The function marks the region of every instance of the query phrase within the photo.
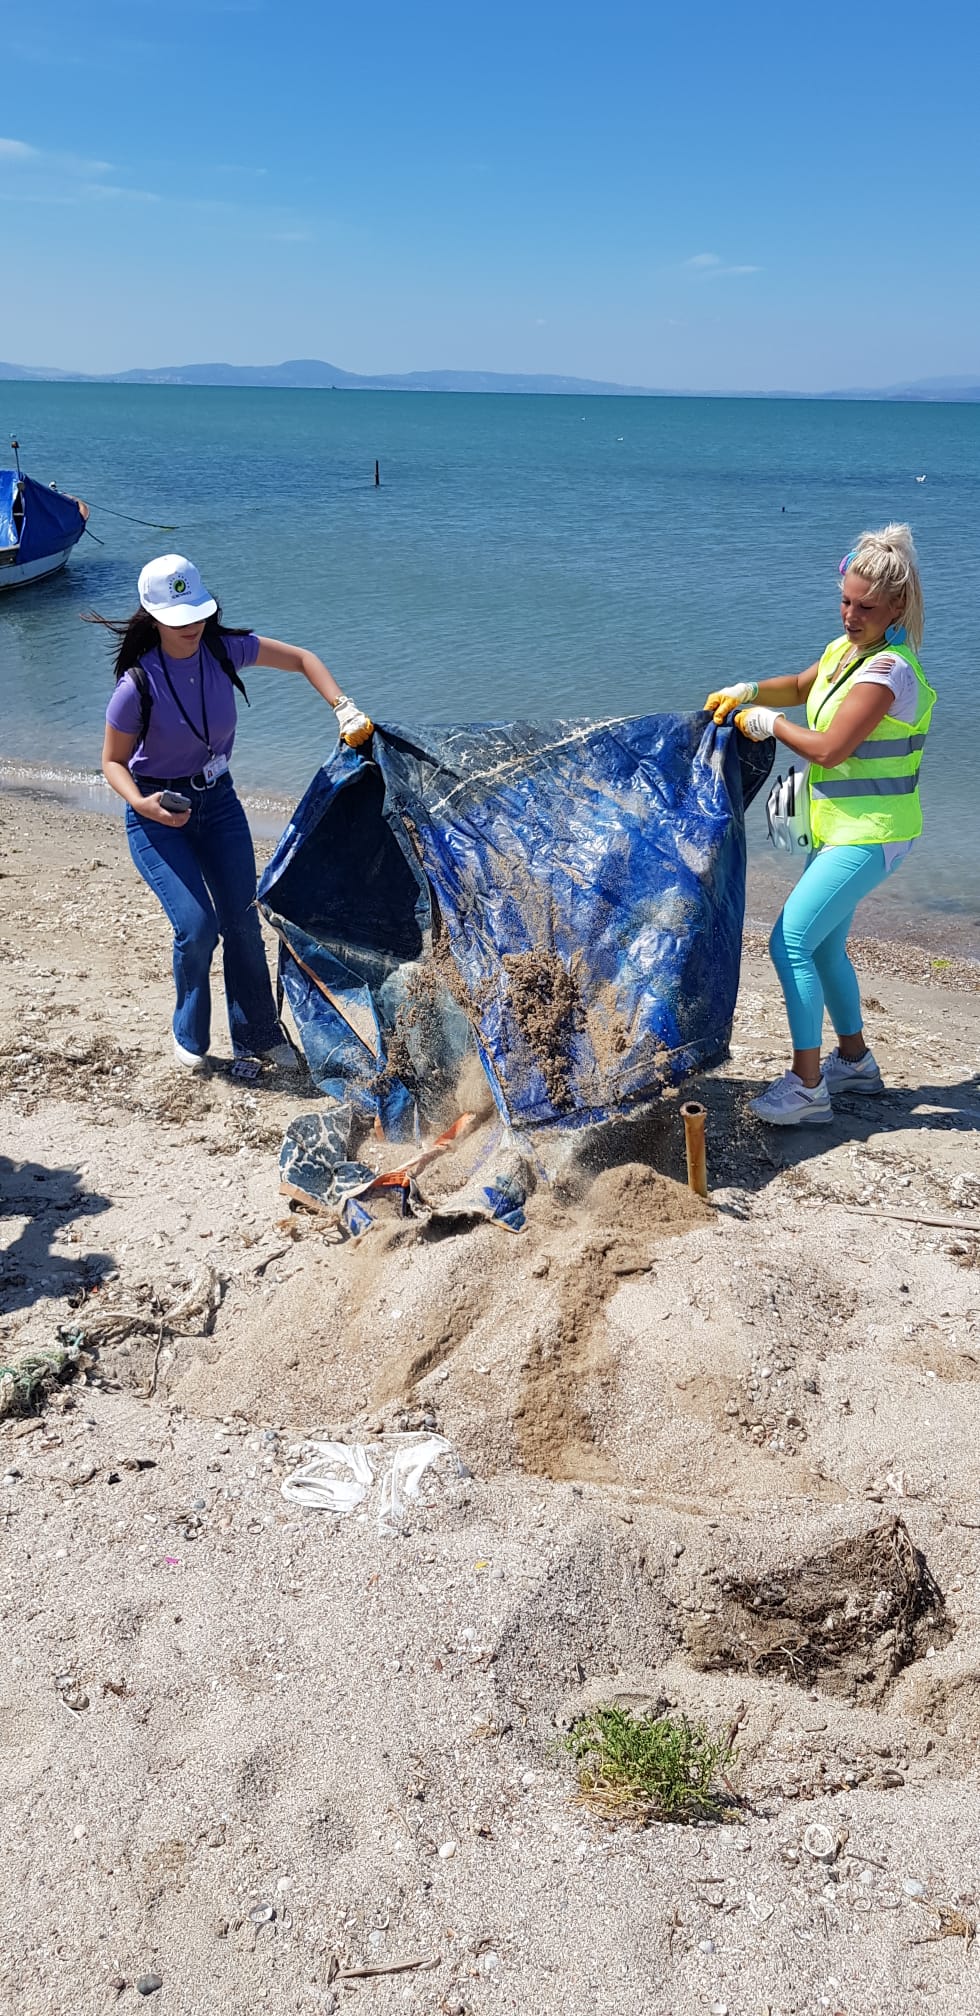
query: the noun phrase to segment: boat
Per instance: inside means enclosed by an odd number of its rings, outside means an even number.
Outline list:
[[[39,582],[57,573],[66,565],[72,550],[84,534],[90,508],[79,499],[59,491],[54,484],[44,486],[21,471],[17,441],[11,441],[17,467],[0,470],[0,591]]]

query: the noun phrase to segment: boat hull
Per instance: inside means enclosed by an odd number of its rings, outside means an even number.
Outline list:
[[[64,550],[26,562],[4,565],[0,558],[0,592],[22,586],[27,586],[43,580],[65,568],[76,541]]]

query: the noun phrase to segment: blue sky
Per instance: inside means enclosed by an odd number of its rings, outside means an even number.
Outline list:
[[[0,268],[5,308],[0,354],[11,361],[94,371],[210,360],[258,363],[314,355],[359,372],[454,368],[561,372],[655,386],[820,389],[980,371],[976,88],[980,35],[975,9],[897,4],[869,15],[845,7],[625,5],[442,5],[429,0],[330,5],[281,0],[34,0],[5,26],[0,142]]]

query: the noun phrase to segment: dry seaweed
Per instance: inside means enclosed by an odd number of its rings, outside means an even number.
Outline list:
[[[902,1520],[893,1519],[820,1555],[758,1579],[726,1580],[717,1595],[717,1613],[688,1628],[688,1650],[700,1670],[745,1671],[863,1700],[880,1700],[896,1676],[934,1645],[943,1645],[952,1634],[942,1594]]]

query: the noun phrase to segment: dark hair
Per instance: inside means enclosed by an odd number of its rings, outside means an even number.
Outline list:
[[[146,653],[159,645],[159,633],[157,621],[141,607],[127,619],[107,619],[94,610],[85,614],[81,620],[104,627],[120,640],[113,667],[114,677],[117,683],[125,672],[132,670]],[[203,640],[217,655],[216,646],[221,635],[249,635],[248,628],[236,628],[222,624],[220,603],[214,613],[205,620]]]
[[[141,662],[146,654],[160,644],[158,624],[141,606],[130,618],[123,620],[108,619],[93,611],[83,616],[82,620],[100,625],[120,639],[113,667],[116,684],[128,672],[132,677],[140,702],[140,727],[136,746],[140,747],[145,741],[150,721],[152,700],[148,679]],[[214,613],[205,620],[202,642],[210,651],[234,686],[249,705],[247,691],[224,643],[225,636],[245,636],[251,634],[247,628],[235,628],[222,624],[220,603]]]

